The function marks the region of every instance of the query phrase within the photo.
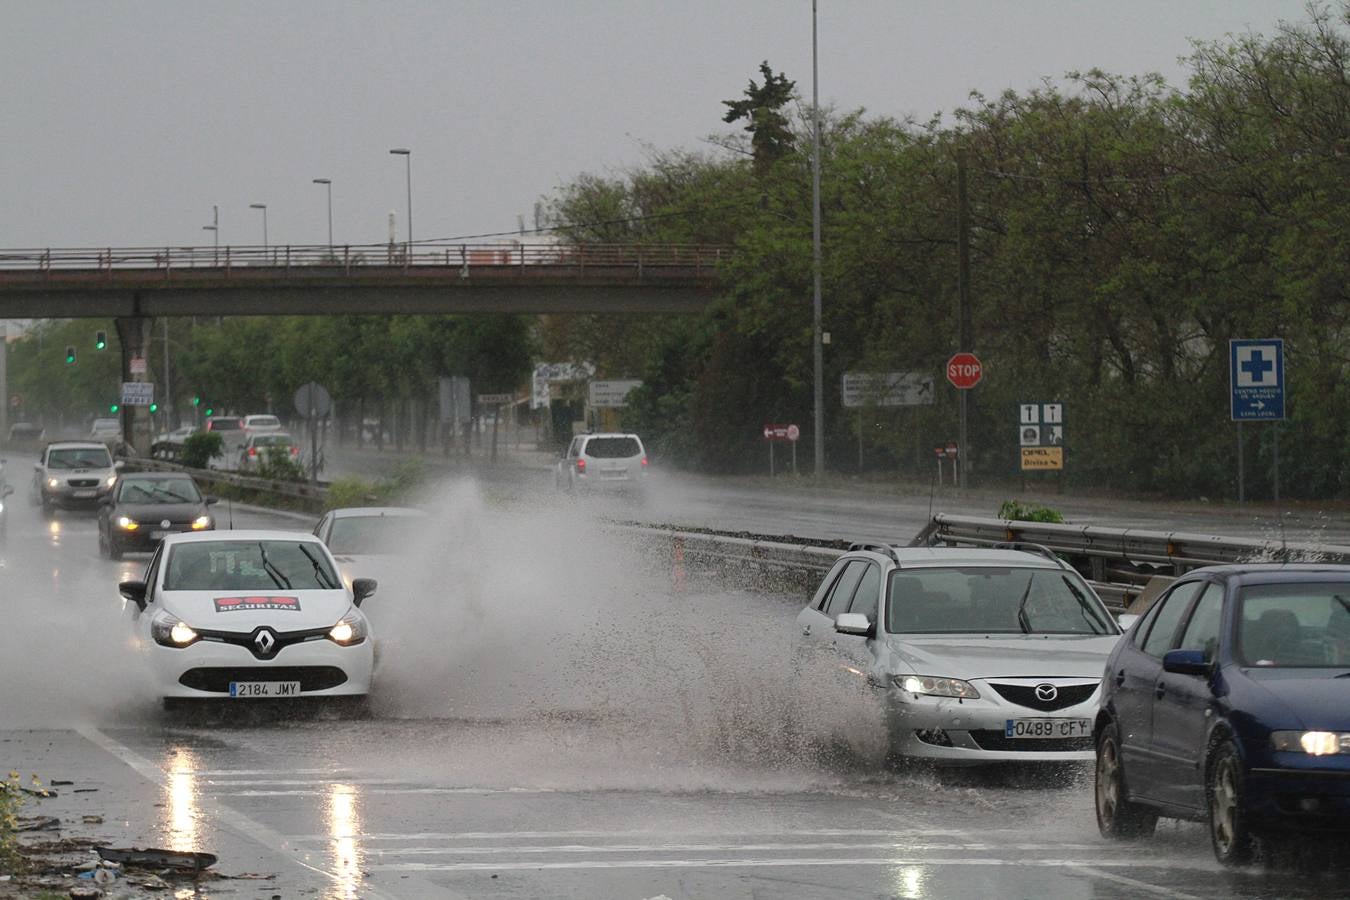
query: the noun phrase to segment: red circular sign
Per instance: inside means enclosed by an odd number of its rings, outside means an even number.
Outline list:
[[[968,352],[961,352],[952,356],[947,363],[946,372],[947,379],[958,389],[969,389],[973,387],[982,379],[982,365],[977,356]]]

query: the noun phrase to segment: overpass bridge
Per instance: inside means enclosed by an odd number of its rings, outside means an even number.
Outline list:
[[[174,316],[404,314],[695,313],[714,299],[717,265],[730,255],[728,247],[678,244],[638,245],[481,244],[417,242],[409,244],[46,249],[0,249],[0,318],[99,318],[134,319]]]

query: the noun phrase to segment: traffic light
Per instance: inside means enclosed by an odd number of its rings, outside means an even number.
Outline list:
[[[149,407],[149,411],[152,415],[158,412],[158,403],[151,403]]]
[[[119,412],[120,406],[116,403],[112,403],[109,407],[109,411],[111,414],[115,414]]]
[[[65,361],[67,365],[73,365],[76,361],[76,352],[74,346],[67,346],[65,350]]]
[[[95,348],[100,351],[104,350],[106,348],[107,344],[106,332],[97,330],[95,338]]]
[[[201,395],[194,395],[191,402],[194,407],[200,406],[201,402]]]
[[[212,417],[215,411],[211,408],[207,408],[204,413],[205,417]]]

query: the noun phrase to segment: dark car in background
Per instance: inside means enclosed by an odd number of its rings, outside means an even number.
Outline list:
[[[216,498],[204,497],[191,477],[181,473],[138,472],[123,475],[108,498],[101,504],[98,519],[98,542],[100,555],[119,560],[125,552],[153,551],[167,534],[213,530],[215,522],[208,507],[216,502]]]
[[[1159,816],[1206,821],[1217,860],[1233,866],[1250,860],[1263,841],[1310,830],[1350,837],[1350,565],[1262,565],[1204,567],[1177,581],[1128,632],[1108,659],[1101,706],[1094,728],[1096,748],[1096,811],[1100,831],[1108,838],[1126,838],[1151,834]]]

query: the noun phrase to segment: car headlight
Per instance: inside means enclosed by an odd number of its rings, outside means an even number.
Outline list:
[[[212,525],[212,518],[207,515],[203,515],[196,518],[191,524],[191,528],[194,530],[200,530],[209,529]]]
[[[357,613],[353,612],[345,616],[328,632],[327,638],[342,646],[353,646],[361,643],[368,637],[368,629],[365,617]]]
[[[124,515],[116,518],[116,525],[123,530],[133,531],[139,528],[139,523],[136,521]]]
[[[47,483],[48,487],[52,488],[56,488],[60,486],[60,481],[55,478],[48,478]]]
[[[1315,756],[1346,754],[1350,753],[1350,733],[1341,733],[1321,731],[1277,731],[1272,733],[1271,740],[1274,749],[1278,751],[1293,752],[1300,752]]]
[[[115,485],[118,477],[116,474],[108,476],[105,480],[105,484],[107,487],[111,487]]]
[[[151,634],[154,641],[163,646],[178,648],[184,648],[199,640],[199,635],[184,622],[168,612],[162,611],[152,619],[151,628]]]
[[[981,696],[972,685],[965,681],[952,678],[916,675],[896,675],[891,678],[896,687],[913,694],[964,699],[977,699]]]

